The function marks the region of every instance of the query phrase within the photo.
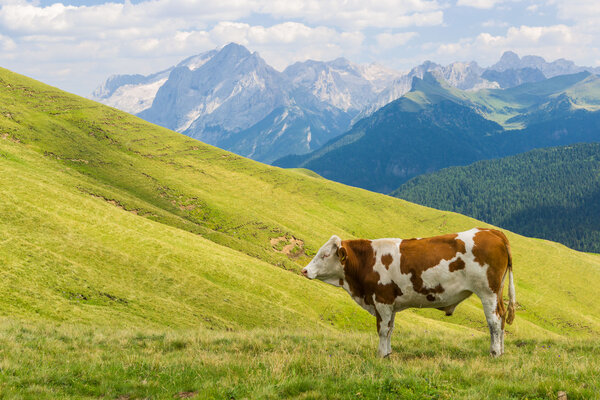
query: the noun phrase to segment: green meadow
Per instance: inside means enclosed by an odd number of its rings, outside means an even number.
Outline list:
[[[15,399],[95,398],[99,399],[246,398],[405,398],[409,399],[500,398],[538,399],[553,398],[563,389],[571,399],[600,398],[600,308],[597,285],[600,281],[600,255],[577,252],[556,243],[507,233],[512,245],[518,306],[515,324],[507,327],[506,356],[490,359],[487,328],[478,298],[473,297],[461,304],[451,318],[436,310],[409,310],[398,315],[390,359],[376,359],[375,321],[339,288],[304,279],[297,272],[333,233],[345,238],[420,237],[463,230],[486,224],[458,214],[434,210],[391,197],[331,182],[303,170],[282,170],[239,157],[94,102],[61,91],[0,68],[0,398]]]

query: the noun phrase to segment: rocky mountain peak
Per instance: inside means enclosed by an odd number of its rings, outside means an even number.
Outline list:
[[[515,52],[511,51],[505,51],[498,62],[489,68],[498,71],[503,71],[507,69],[512,69],[519,68],[521,60],[519,56]]]

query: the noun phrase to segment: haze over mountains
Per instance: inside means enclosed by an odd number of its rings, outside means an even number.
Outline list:
[[[291,65],[281,72],[271,67],[256,53],[252,53],[242,46],[232,43],[219,50],[214,50],[191,57],[168,69],[151,75],[124,75],[112,76],[93,93],[93,99],[137,115],[150,121],[244,156],[269,163],[289,154],[304,154],[317,150],[333,138],[349,130],[353,124],[410,91],[414,80],[430,73],[455,88],[472,91],[483,88],[509,88],[523,83],[540,81],[550,77],[586,70],[600,72],[590,68],[580,67],[567,60],[559,60],[549,63],[540,57],[528,56],[520,58],[514,53],[506,52],[498,63],[488,68],[482,68],[474,62],[455,62],[445,67],[428,61],[406,73],[391,70],[376,64],[356,65],[342,58],[327,62],[309,60]]]

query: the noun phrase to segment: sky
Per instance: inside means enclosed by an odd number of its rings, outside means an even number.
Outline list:
[[[484,67],[496,62],[504,51],[511,50],[520,55],[539,55],[550,61],[563,57],[584,66],[600,66],[600,0],[248,0],[152,0],[104,1],[0,0],[0,66],[86,97],[109,76],[115,74],[148,74],[168,68],[185,58],[235,42],[257,52],[273,67],[280,70],[295,62],[310,59],[328,61],[342,56],[356,63],[377,63],[397,70],[408,70],[427,59],[444,65],[456,61],[475,61]]]

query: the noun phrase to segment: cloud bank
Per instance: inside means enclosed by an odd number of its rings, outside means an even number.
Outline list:
[[[407,68],[426,59],[443,62],[475,60],[485,65],[495,62],[503,50],[513,50],[522,55],[535,54],[551,59],[562,57],[573,59],[580,64],[600,65],[600,53],[596,44],[600,42],[600,2],[584,0],[549,0],[542,2],[523,0],[458,0],[454,2],[431,0],[224,0],[208,2],[203,0],[150,0],[138,2],[81,2],[57,3],[22,0],[0,0],[0,61],[3,66],[85,96],[111,73],[150,73],[172,65],[186,57],[236,41],[259,54],[279,70],[294,62],[309,59],[328,60],[342,56],[357,62],[381,62],[395,68]],[[535,17],[535,24],[523,21],[522,14]]]

